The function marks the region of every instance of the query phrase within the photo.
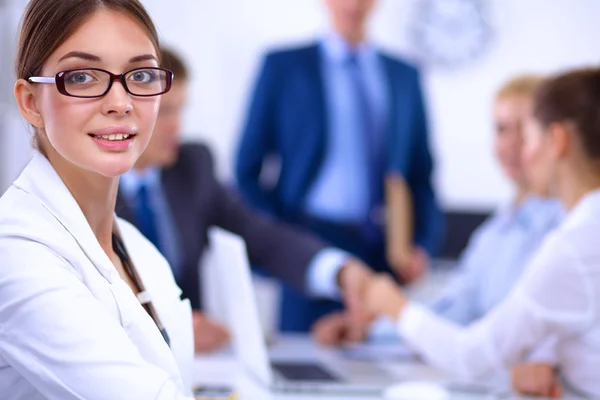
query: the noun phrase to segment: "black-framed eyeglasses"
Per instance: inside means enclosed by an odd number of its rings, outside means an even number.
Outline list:
[[[135,96],[146,97],[161,95],[169,91],[171,87],[174,76],[173,72],[167,69],[155,67],[145,67],[132,69],[121,74],[114,74],[106,70],[95,68],[86,68],[66,70],[58,73],[53,77],[42,77],[36,76],[28,78],[28,81],[34,83],[55,84],[59,92],[66,96],[82,98],[98,98],[107,94],[115,80],[119,81],[128,93]]]

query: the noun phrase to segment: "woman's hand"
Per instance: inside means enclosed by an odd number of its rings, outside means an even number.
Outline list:
[[[562,386],[558,378],[558,373],[554,366],[542,363],[525,363],[514,366],[511,372],[511,378],[513,389],[521,395],[547,397],[554,398],[558,398],[562,397]]]
[[[406,259],[404,260],[403,264],[398,264],[392,265],[394,271],[407,285],[415,282],[421,278],[427,273],[429,266],[429,257],[425,251],[425,250],[418,246],[414,246]]]
[[[364,301],[368,312],[373,316],[377,317],[386,315],[394,321],[396,321],[408,302],[408,300],[404,293],[392,278],[386,274],[380,274],[371,279],[367,288]]]
[[[327,346],[339,346],[348,343],[353,343],[364,342],[367,338],[369,323],[366,321],[363,323],[357,321],[345,312],[336,312],[327,315],[321,318],[311,328],[313,338],[320,344]]]
[[[192,315],[195,347],[195,353],[208,353],[216,350],[228,343],[230,339],[230,334],[226,328],[203,313],[198,311],[193,311]]]

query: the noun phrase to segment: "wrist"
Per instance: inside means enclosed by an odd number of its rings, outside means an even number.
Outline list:
[[[398,321],[400,318],[408,303],[408,300],[402,296],[400,296],[389,302],[389,306],[384,314],[393,321]]]
[[[343,284],[343,277],[348,268],[348,259],[346,259],[341,265],[336,275],[336,277],[335,281],[338,288],[341,289]]]
[[[343,289],[345,283],[346,277],[352,270],[356,270],[361,268],[361,264],[356,260],[351,257],[347,257],[349,258],[344,259],[342,264],[337,273],[336,278],[336,283],[339,289]]]

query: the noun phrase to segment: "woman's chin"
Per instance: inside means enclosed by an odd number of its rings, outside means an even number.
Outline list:
[[[104,161],[97,164],[96,172],[103,176],[109,178],[113,178],[118,177],[126,173],[131,170],[134,166],[138,158],[130,154],[122,154],[115,157],[113,156],[109,162]]]

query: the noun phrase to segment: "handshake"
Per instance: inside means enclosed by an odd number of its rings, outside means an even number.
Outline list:
[[[410,300],[389,274],[376,274],[360,261],[352,259],[347,262],[338,274],[338,284],[342,292],[343,299],[346,307],[344,311],[327,315],[316,322],[312,328],[312,335],[318,343],[329,346],[338,346],[347,343],[354,343],[366,341],[369,326],[375,318],[385,316],[395,321],[399,319]],[[522,395],[541,396],[551,398],[560,398],[562,394],[562,388],[557,369],[551,364],[525,361],[512,367],[511,372],[511,383],[514,391]]]
[[[371,322],[378,317],[386,316],[394,320],[399,317],[409,300],[393,278],[387,274],[377,274],[359,260],[349,258],[338,274],[338,283],[345,306],[345,311],[329,315],[316,322],[312,329],[313,335],[318,342],[325,345],[337,345],[347,342],[359,342],[366,339],[368,328]]]

